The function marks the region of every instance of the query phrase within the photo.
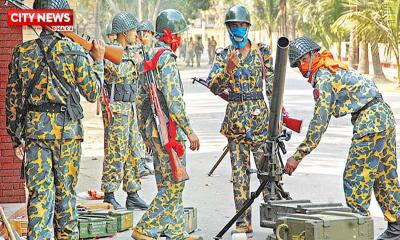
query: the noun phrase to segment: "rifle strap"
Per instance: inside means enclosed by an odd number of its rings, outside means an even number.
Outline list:
[[[261,64],[262,68],[263,84],[263,91],[264,98],[268,108],[269,108],[269,102],[267,96],[265,95],[267,92],[268,90],[268,95],[269,93],[272,97],[272,92],[271,92],[267,89],[266,88],[266,83],[264,82],[268,81],[267,77],[266,72],[265,62],[260,50],[260,48],[257,44],[257,53],[259,57]]]

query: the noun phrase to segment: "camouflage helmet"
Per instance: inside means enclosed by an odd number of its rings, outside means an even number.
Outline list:
[[[250,16],[250,15],[246,7],[240,4],[238,4],[234,6],[229,8],[226,13],[225,16],[225,24],[227,24],[231,22],[245,22],[251,25]]]
[[[164,29],[168,29],[171,30],[172,34],[180,33],[186,31],[188,28],[186,21],[182,13],[175,9],[168,9],[161,11],[158,16],[156,22],[156,31],[158,35],[163,36],[164,34]]]
[[[291,68],[298,67],[299,63],[299,60],[306,54],[312,51],[318,51],[322,48],[320,46],[309,38],[304,36],[297,38],[290,42],[289,49],[289,59]]]
[[[67,0],[35,0],[33,4],[33,9],[70,9],[70,7]]]
[[[148,31],[153,33],[155,32],[154,27],[151,21],[147,20],[142,20],[140,23],[138,28],[137,31]]]
[[[106,35],[111,35],[112,33],[112,23],[109,23],[107,26],[106,31]]]
[[[130,31],[130,30],[135,29],[138,27],[138,21],[134,15],[128,12],[120,12],[113,18],[112,23],[112,29],[111,34],[117,34]]]

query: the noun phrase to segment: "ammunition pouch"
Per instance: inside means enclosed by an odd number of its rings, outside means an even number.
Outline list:
[[[379,93],[376,97],[366,104],[360,109],[358,111],[351,114],[351,121],[354,123],[357,119],[361,112],[376,104],[380,102],[384,102],[381,94]]]
[[[241,93],[230,92],[228,96],[228,101],[240,102],[250,100],[259,100],[264,98],[262,92],[258,92],[254,91],[253,92],[249,92]]]
[[[108,96],[113,96],[113,99],[110,99],[110,101],[114,101],[131,102],[135,102],[136,96],[136,84],[111,84],[107,84],[107,88]],[[114,85],[114,92],[112,95],[112,86]]]
[[[83,113],[83,109],[80,104],[80,100],[79,95],[77,96],[76,97],[77,93],[75,92],[70,92],[72,93],[67,96],[67,106],[66,104],[68,114],[71,120],[78,120],[83,118],[84,117]]]

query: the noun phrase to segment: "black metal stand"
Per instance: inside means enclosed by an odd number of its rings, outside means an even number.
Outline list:
[[[211,176],[215,170],[219,165],[227,154],[229,152],[228,145],[224,147],[223,152],[217,161],[212,168],[208,174],[208,176]]]

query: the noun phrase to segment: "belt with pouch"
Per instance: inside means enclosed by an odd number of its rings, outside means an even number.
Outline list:
[[[113,101],[132,102],[134,102],[136,98],[136,86],[135,84],[108,84],[107,86],[107,90],[110,97],[110,98],[113,97],[114,98],[109,100]],[[112,86],[114,85],[114,89],[112,89]],[[112,90],[114,90],[114,93],[112,93]]]
[[[44,104],[37,105],[29,104],[28,107],[28,111],[41,112],[58,113],[62,113],[67,111],[67,106],[62,104],[56,103],[42,103]]]
[[[259,100],[264,99],[263,93],[254,91],[255,92],[250,92],[240,93],[230,92],[228,95],[228,101],[238,102],[242,102],[248,100]]]
[[[378,103],[383,102],[384,102],[381,94],[380,93],[376,95],[375,98],[370,101],[357,111],[351,114],[352,117],[351,118],[352,122],[355,122],[360,114],[361,114],[361,112]]]

